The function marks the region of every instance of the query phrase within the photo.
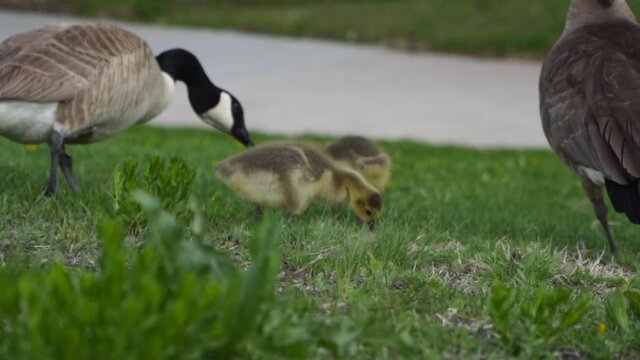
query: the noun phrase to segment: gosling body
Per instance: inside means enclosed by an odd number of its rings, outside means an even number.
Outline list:
[[[352,208],[361,219],[370,222],[375,221],[382,210],[382,198],[378,190],[371,185],[356,171],[338,166],[316,146],[309,144],[280,143],[263,145],[234,156],[220,163],[216,169],[216,177],[226,184],[242,199],[263,206],[284,210],[295,215],[301,215],[311,204],[321,201],[336,205],[348,200]]]

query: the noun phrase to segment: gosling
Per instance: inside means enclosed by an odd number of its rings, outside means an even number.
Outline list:
[[[335,163],[316,146],[309,144],[278,143],[259,146],[225,160],[216,167],[216,177],[231,188],[242,199],[258,205],[271,208],[282,209],[295,216],[301,215],[313,202],[324,201],[336,206],[347,200],[359,218],[367,223],[371,230],[382,211],[383,201],[380,192],[366,181],[358,172]]]
[[[377,144],[370,140],[360,136],[345,136],[327,145],[325,150],[332,159],[342,165],[353,168],[362,174],[366,180],[380,191],[385,189],[389,180],[391,169],[391,158]]]

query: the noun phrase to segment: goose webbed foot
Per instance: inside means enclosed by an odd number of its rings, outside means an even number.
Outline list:
[[[45,188],[44,195],[48,197],[52,197],[55,194],[57,186],[57,183],[52,183],[51,179],[47,184]]]

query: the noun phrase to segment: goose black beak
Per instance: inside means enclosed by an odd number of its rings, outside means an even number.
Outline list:
[[[251,138],[249,133],[246,128],[242,127],[243,128],[238,128],[233,130],[231,135],[235,138],[246,147],[249,148],[254,146],[254,144]]]

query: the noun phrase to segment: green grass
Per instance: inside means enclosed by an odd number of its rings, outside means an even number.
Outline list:
[[[275,305],[266,323],[263,336],[245,349],[247,358],[269,358],[277,348],[287,355],[315,358],[339,357],[372,358],[493,358],[542,356],[557,351],[607,359],[617,355],[640,356],[640,347],[637,342],[640,318],[632,330],[622,330],[608,314],[605,304],[615,289],[639,288],[640,244],[637,240],[637,228],[615,213],[611,220],[623,254],[613,263],[608,255],[598,262],[606,241],[576,178],[550,151],[540,150],[479,150],[404,142],[381,142],[394,161],[392,180],[385,196],[385,211],[375,233],[357,226],[355,216],[346,209],[335,218],[328,207],[316,206],[297,220],[284,220],[279,246],[282,268]],[[109,141],[85,147],[69,147],[83,192],[74,196],[64,182],[54,199],[40,196],[48,175],[48,152],[45,146],[29,152],[22,146],[0,138],[0,264],[35,269],[60,259],[71,268],[94,270],[102,249],[98,230],[104,219],[113,216],[114,171],[129,157],[143,165],[147,156],[179,157],[198,171],[190,192],[204,212],[202,237],[205,243],[230,256],[240,267],[248,265],[250,237],[257,225],[253,217],[253,207],[242,202],[214,178],[213,163],[241,150],[231,139],[210,131],[137,127]],[[534,321],[519,315],[505,322],[519,341],[518,346],[499,340],[488,307],[495,284],[505,285],[517,293],[518,304],[532,305],[542,289],[570,289],[572,300],[560,303],[563,309],[583,294],[591,304],[574,331],[565,331],[545,343],[535,336]],[[133,254],[144,240],[142,232],[127,236],[127,247]],[[256,135],[258,143],[275,138],[264,135]],[[582,241],[587,250],[576,251]]]
[[[149,1],[131,0],[68,0],[58,1],[0,0],[0,5],[24,8],[63,11],[92,16],[105,15],[123,19],[138,20],[157,23],[242,30],[296,36],[313,37],[388,45],[407,49],[430,50],[480,55],[539,57],[545,53],[562,32],[569,1],[548,0],[528,1],[496,0],[321,0],[268,0],[207,0],[176,1],[164,0]],[[633,8],[640,10],[638,3],[630,2]]]

